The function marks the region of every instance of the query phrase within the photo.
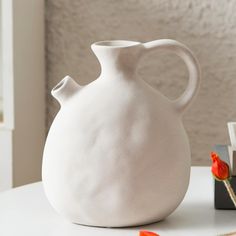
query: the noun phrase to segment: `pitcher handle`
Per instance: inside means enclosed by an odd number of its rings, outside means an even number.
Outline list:
[[[174,105],[177,110],[181,113],[187,108],[194,98],[198,92],[201,78],[201,73],[199,64],[196,58],[191,51],[191,50],[181,43],[177,41],[169,39],[160,39],[162,40],[157,40],[145,43],[143,43],[144,49],[144,54],[145,56],[146,52],[153,51],[157,49],[165,49],[176,54],[177,55],[181,58],[182,58],[186,65],[188,69],[189,75],[189,81],[187,87],[182,95],[174,101]]]

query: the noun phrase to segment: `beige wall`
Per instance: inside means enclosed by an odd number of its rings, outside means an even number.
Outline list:
[[[99,72],[99,65],[90,49],[90,44],[96,41],[110,39],[125,39],[138,40],[143,42],[161,38],[172,38],[183,42],[193,50],[201,63],[203,79],[200,93],[194,104],[186,113],[184,121],[190,140],[192,151],[192,164],[197,165],[209,165],[209,152],[213,144],[229,142],[226,126],[226,122],[236,119],[236,7],[236,1],[223,1],[157,0],[72,0],[46,0],[47,74],[48,94],[47,98],[48,102],[47,113],[49,127],[55,114],[58,110],[58,105],[49,94],[51,89],[64,75],[68,74],[75,78],[82,85],[89,83],[97,77]],[[187,81],[187,72],[182,61],[176,57],[171,55],[156,53],[150,56],[150,61],[144,61],[140,67],[139,74],[152,85],[171,98],[177,97],[185,88]]]

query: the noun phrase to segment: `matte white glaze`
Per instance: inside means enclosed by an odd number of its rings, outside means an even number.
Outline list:
[[[73,79],[67,76],[60,84],[53,89],[52,94],[60,102],[61,107],[50,129],[45,146],[43,161],[42,175],[45,192],[51,204],[59,213],[75,223],[97,226],[112,227],[131,226],[145,224],[161,220],[168,216],[181,202],[188,187],[190,171],[190,150],[187,136],[182,123],[182,114],[195,96],[199,86],[200,78],[200,70],[197,62],[190,50],[183,45],[173,40],[164,39],[142,44],[138,42],[126,41],[106,41],[93,44],[92,48],[101,65],[101,74],[98,79],[83,87],[76,84]],[[188,68],[190,76],[187,88],[181,97],[175,101],[171,101],[140,79],[135,72],[140,59],[144,57],[148,52],[157,49],[164,49],[174,52],[184,60]]]

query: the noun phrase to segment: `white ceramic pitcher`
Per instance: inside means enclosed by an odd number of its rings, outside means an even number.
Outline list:
[[[94,43],[92,48],[101,65],[101,73],[98,79],[83,87],[78,85],[73,79],[67,76],[52,90],[52,94],[59,102],[61,107],[50,129],[45,146],[43,161],[42,175],[45,192],[49,201],[55,210],[72,222],[86,225],[110,227],[117,227],[141,225],[162,220],[175,210],[182,200],[188,187],[190,172],[190,151],[188,139],[182,123],[182,115],[195,96],[199,87],[200,77],[200,69],[196,59],[188,48],[179,42],[168,39],[163,39],[145,43],[130,41],[105,41]],[[189,73],[189,82],[185,91],[177,100],[172,101],[161,94],[137,76],[136,71],[139,60],[153,50],[165,50],[175,53],[183,59],[187,66]]]

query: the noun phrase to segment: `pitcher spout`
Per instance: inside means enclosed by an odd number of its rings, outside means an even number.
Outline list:
[[[61,106],[81,88],[70,76],[67,76],[61,80],[52,90],[51,93],[54,98],[59,102]]]

